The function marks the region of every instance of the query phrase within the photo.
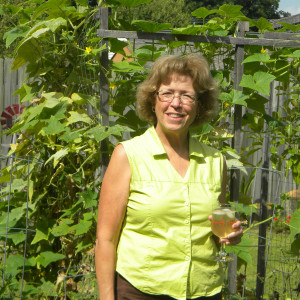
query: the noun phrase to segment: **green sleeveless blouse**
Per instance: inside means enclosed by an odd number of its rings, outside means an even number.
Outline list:
[[[220,152],[200,142],[194,138],[190,138],[189,142],[190,160],[189,167],[184,178],[179,175],[167,158],[166,152],[154,128],[153,126],[142,135],[121,143],[125,149],[131,169],[130,195],[117,249],[117,258],[116,269],[125,279],[142,292],[157,295],[168,295],[176,299],[191,299],[203,296],[211,296],[221,291],[223,279],[223,271],[219,263],[212,260],[217,253],[217,248],[212,238],[212,234],[208,217],[211,213],[213,208],[217,206],[221,188],[223,164],[223,157]]]

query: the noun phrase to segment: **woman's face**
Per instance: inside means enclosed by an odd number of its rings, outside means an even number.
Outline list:
[[[158,91],[165,91],[174,93],[175,95],[174,99],[170,102],[163,102],[159,100],[158,95],[156,95],[155,109],[155,113],[157,118],[156,130],[165,133],[178,133],[187,134],[190,126],[194,121],[196,117],[197,113],[197,100],[193,103],[189,104],[183,104],[178,96],[185,95],[196,96],[191,77],[175,73],[172,73],[166,83],[162,83],[158,89]]]

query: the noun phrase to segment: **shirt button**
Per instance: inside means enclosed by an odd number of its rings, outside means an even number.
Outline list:
[[[187,224],[189,223],[189,220],[185,220],[184,223]]]
[[[188,243],[189,243],[189,239],[185,239],[185,242]]]
[[[189,261],[190,259],[189,255],[188,257],[187,255],[185,258],[186,261]]]
[[[189,202],[187,201],[184,203],[187,207],[189,204]]]

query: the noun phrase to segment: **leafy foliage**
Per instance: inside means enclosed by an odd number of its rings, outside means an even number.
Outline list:
[[[23,17],[5,33],[6,45],[15,49],[13,69],[26,65],[28,80],[15,92],[27,106],[18,120],[6,134],[17,135],[17,143],[11,146],[10,154],[14,156],[14,164],[2,167],[0,177],[1,191],[0,226],[9,229],[5,278],[7,283],[0,291],[6,295],[16,295],[19,291],[23,265],[23,242],[27,239],[24,279],[25,283],[24,294],[40,297],[63,296],[63,280],[74,268],[84,264],[92,273],[93,269],[93,247],[95,238],[98,194],[102,175],[99,169],[101,162],[100,143],[105,140],[110,154],[117,140],[142,133],[148,125],[135,115],[135,93],[137,85],[144,80],[152,61],[166,53],[200,52],[208,59],[214,69],[213,75],[220,85],[220,113],[216,119],[200,128],[194,128],[193,134],[204,142],[219,148],[226,155],[229,166],[249,165],[247,158],[262,147],[263,125],[267,121],[269,132],[278,138],[272,140],[271,156],[273,167],[288,172],[291,168],[296,183],[300,183],[299,134],[299,50],[278,48],[245,47],[246,55],[243,63],[245,71],[241,85],[243,91],[233,89],[234,47],[230,45],[159,41],[144,45],[138,48],[134,42],[109,39],[110,51],[120,55],[124,60],[110,61],[109,70],[104,70],[109,82],[111,124],[102,127],[101,122],[98,75],[102,67],[100,61],[101,52],[108,49],[96,32],[99,22],[95,15],[96,9],[88,6],[88,1],[49,0],[43,1],[28,1],[31,9],[22,11],[17,6],[11,9]],[[111,29],[135,30],[153,32],[168,29],[177,34],[201,34],[219,36],[234,35],[237,21],[247,20],[241,6],[223,5],[215,9],[199,8],[192,13],[200,25],[187,25],[188,17],[184,14],[177,29],[167,1],[128,0],[106,0],[106,4],[112,6],[112,13],[109,20]],[[243,130],[254,139],[251,149],[243,149],[241,153],[235,153],[230,144],[233,135],[229,133],[231,113],[235,105],[241,105],[246,111],[243,117]],[[286,113],[274,112],[270,115],[264,106],[269,102],[270,86],[275,80],[279,82],[278,93],[284,93],[287,99],[282,109]],[[82,284],[72,281],[67,284],[68,296],[84,297]],[[246,247],[232,247],[234,252],[246,263],[252,263]],[[270,23],[264,18],[250,22],[261,32],[270,28]],[[153,5],[160,7],[164,23],[153,17],[150,12]],[[21,231],[16,234],[13,228],[26,228],[28,219],[31,231],[26,235]],[[146,20],[135,20],[135,8],[144,12]],[[250,214],[249,209],[240,205],[239,210],[246,215]],[[246,196],[250,183],[243,182],[243,190]],[[299,242],[297,238],[292,250],[299,251]],[[127,16],[124,21],[118,16],[125,11]],[[291,224],[297,224],[298,216],[291,218]],[[182,8],[183,1],[178,0],[178,9]],[[12,196],[9,205],[7,200],[10,192]],[[286,24],[282,30],[291,30]],[[218,67],[216,57],[222,60]],[[289,163],[283,167],[283,160]],[[91,298],[96,296],[95,290]]]

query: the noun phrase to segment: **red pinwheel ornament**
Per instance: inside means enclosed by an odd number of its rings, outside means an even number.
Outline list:
[[[18,115],[22,114],[23,110],[25,107],[25,105],[13,104],[10,106],[6,107],[2,113],[0,118],[1,122],[1,125],[4,130],[7,129],[11,128],[13,125],[14,121]]]

